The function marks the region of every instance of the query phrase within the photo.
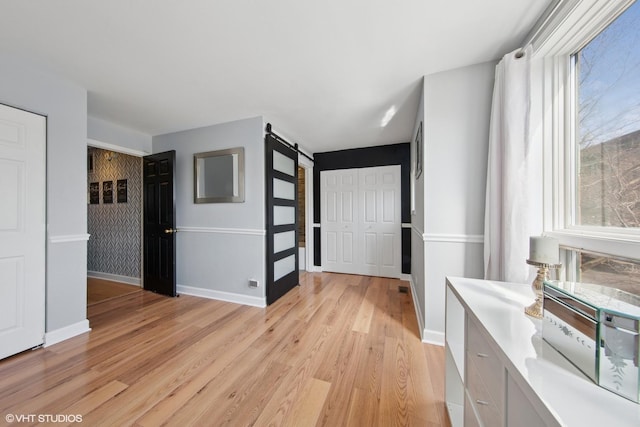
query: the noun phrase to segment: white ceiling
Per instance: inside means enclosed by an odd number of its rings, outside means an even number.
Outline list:
[[[422,75],[495,59],[518,47],[551,0],[228,0],[0,0],[0,51],[22,56],[71,80],[88,89],[88,114],[147,134],[154,135],[262,115],[283,135],[312,152],[410,141],[418,103]],[[386,126],[381,125],[389,111],[395,111]]]

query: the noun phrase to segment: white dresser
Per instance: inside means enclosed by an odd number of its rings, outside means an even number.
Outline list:
[[[465,426],[506,427],[574,426],[578,427],[597,426],[640,427],[640,406],[596,385],[541,338],[541,321],[527,317],[522,310],[533,301],[533,294],[529,285],[451,277],[447,279],[446,304],[446,403],[453,427]]]

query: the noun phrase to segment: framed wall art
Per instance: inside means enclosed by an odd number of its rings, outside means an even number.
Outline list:
[[[119,179],[121,180],[117,180],[117,203],[127,203],[127,179]]]
[[[104,180],[102,190],[103,188],[103,203],[105,204],[109,204],[113,203],[113,181],[105,181]]]
[[[418,127],[415,139],[415,179],[419,178],[422,172],[423,164],[423,139],[422,120]]]
[[[89,204],[99,204],[100,197],[99,194],[99,182],[91,182],[89,185]]]

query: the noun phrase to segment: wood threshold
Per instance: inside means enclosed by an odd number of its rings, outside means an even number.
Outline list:
[[[116,298],[128,294],[141,291],[143,289],[139,286],[105,279],[91,277],[87,279],[87,304],[88,306],[104,302],[113,298]]]

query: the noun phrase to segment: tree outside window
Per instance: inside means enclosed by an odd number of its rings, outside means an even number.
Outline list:
[[[577,67],[577,135],[578,183],[574,225],[596,227],[634,229],[640,228],[640,3],[636,2],[574,56]],[[640,294],[640,264],[634,260],[623,260],[595,254],[580,253],[580,280],[603,284],[608,284]]]

